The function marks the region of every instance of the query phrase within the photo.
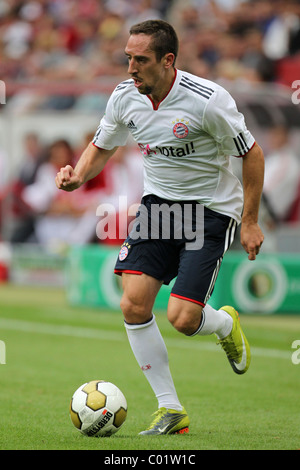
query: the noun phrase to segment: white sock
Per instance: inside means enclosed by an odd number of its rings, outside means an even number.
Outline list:
[[[233,322],[232,318],[228,313],[223,310],[216,310],[210,306],[211,305],[206,304],[202,311],[202,318],[201,323],[197,331],[192,336],[197,335],[205,335],[216,334],[220,340],[229,335],[232,329]]]
[[[158,408],[163,407],[169,409],[173,409],[181,411],[182,407],[178,398],[170,371],[167,350],[163,339],[156,323],[154,314],[152,318],[149,322],[142,324],[132,324],[124,323],[132,350],[137,361],[155,394],[158,401]]]

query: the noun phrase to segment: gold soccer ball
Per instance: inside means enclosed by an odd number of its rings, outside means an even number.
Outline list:
[[[112,383],[101,380],[94,380],[80,386],[73,394],[70,405],[70,413],[71,419],[75,427],[84,435],[94,437],[99,437],[110,436],[118,431],[125,421],[127,414],[127,402],[124,395],[118,387]]]

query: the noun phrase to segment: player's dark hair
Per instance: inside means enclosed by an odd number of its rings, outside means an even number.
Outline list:
[[[132,26],[130,29],[130,35],[143,34],[147,35],[152,36],[151,47],[156,55],[157,61],[159,61],[168,53],[172,53],[175,57],[174,61],[173,66],[175,65],[176,58],[178,54],[179,43],[177,35],[173,27],[168,23],[162,20],[148,20]]]

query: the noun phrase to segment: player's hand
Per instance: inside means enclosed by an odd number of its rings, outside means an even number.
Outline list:
[[[256,223],[242,223],[241,228],[241,243],[245,250],[248,254],[248,260],[255,260],[260,250],[262,244],[264,240],[264,236],[258,224]]]
[[[65,191],[69,191],[69,192],[79,188],[80,187],[82,183],[80,179],[72,167],[73,166],[68,165],[60,169],[56,176],[55,181],[57,188]]]

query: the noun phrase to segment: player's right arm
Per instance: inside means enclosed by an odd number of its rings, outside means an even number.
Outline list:
[[[55,182],[58,189],[70,192],[75,190],[91,179],[97,176],[103,169],[106,163],[116,150],[117,147],[111,150],[100,149],[91,143],[86,148],[82,154],[74,170],[70,164],[60,169],[56,176]]]

